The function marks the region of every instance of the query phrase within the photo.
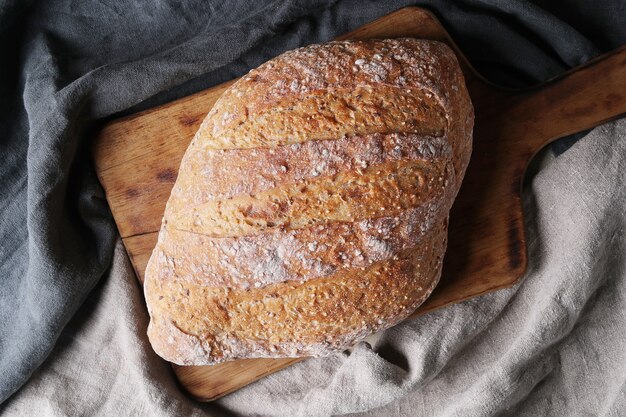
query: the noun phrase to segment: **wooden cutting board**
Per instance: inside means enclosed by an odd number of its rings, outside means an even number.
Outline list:
[[[444,41],[455,50],[461,62],[476,113],[473,154],[462,188],[451,212],[448,247],[441,282],[432,295],[413,317],[442,306],[512,285],[524,274],[527,261],[524,227],[520,197],[522,179],[529,161],[538,150],[554,139],[590,128],[626,112],[626,48],[622,48],[540,86],[524,91],[506,91],[489,84],[473,70],[441,25],[432,14],[420,8],[405,8],[383,17],[338,39],[413,37]],[[150,110],[110,122],[98,134],[94,143],[95,166],[120,233],[138,277],[142,281],[147,262],[155,243],[165,205],[176,177],[182,156],[201,122],[219,96],[233,82],[229,82]],[[182,385],[194,398],[207,401],[222,396],[302,359],[254,359],[236,361],[213,366],[173,367]]]

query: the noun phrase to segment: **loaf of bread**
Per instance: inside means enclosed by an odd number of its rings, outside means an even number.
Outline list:
[[[207,116],[185,154],[165,212],[160,233],[145,274],[145,294],[151,318],[148,334],[155,351],[166,360],[183,365],[213,364],[239,358],[318,356],[345,349],[360,339],[404,320],[427,298],[439,280],[446,245],[448,216],[470,157],[474,113],[455,54],[443,43],[404,38],[392,40],[346,41],[314,45],[287,52],[251,71],[226,91]]]

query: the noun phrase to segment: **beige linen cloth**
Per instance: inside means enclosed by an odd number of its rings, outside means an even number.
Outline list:
[[[433,312],[390,329],[371,346],[362,342],[352,353],[307,360],[253,384],[214,403],[200,404],[182,394],[168,365],[152,352],[145,335],[148,319],[141,292],[122,245],[118,242],[112,269],[67,328],[51,356],[26,385],[0,408],[6,416],[213,416],[250,415],[323,416],[353,413],[360,416],[626,416],[626,119],[597,128],[560,156],[547,157],[534,177],[527,182],[524,193],[527,234],[530,261],[527,275],[517,286]]]

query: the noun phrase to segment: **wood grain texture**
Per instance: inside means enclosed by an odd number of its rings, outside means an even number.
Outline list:
[[[626,47],[601,57],[554,80],[525,91],[507,91],[496,88],[476,74],[437,20],[429,12],[416,8],[404,8],[338,38],[345,39],[411,37],[438,40],[448,43],[456,51],[463,68],[476,113],[473,154],[463,185],[451,212],[448,248],[441,282],[432,295],[416,312],[415,316],[443,306],[514,284],[524,272],[527,260],[520,195],[522,178],[529,161],[538,150],[554,139],[590,128],[626,113]],[[94,158],[98,175],[103,186],[124,243],[140,280],[155,242],[166,202],[177,175],[179,163],[195,132],[215,101],[232,81],[168,104],[109,123],[101,130],[94,143]],[[247,359],[212,366],[190,367],[175,366],[174,370],[182,385],[192,396],[205,401],[215,399],[303,359]]]

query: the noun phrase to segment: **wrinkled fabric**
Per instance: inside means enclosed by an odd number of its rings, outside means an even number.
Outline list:
[[[143,2],[50,0],[45,2],[9,1],[0,4],[0,266],[0,402],[7,398],[23,385],[48,356],[68,322],[92,313],[80,308],[92,290],[99,293],[121,281],[129,270],[123,262],[112,263],[116,234],[114,223],[90,162],[89,140],[96,128],[108,118],[160,104],[235,77],[286,49],[326,40],[412,2],[404,1],[233,1]],[[611,1],[598,8],[591,2],[572,1],[527,3],[466,0],[457,2],[435,1],[420,2],[434,10],[477,69],[493,81],[512,86],[525,85],[549,78],[600,53],[626,42],[625,2]],[[380,372],[402,386],[410,386],[400,370],[392,372],[381,365]],[[130,302],[132,286],[126,285],[125,300],[103,316],[117,316]],[[319,387],[327,383],[323,373],[309,376],[303,364],[301,377]],[[125,347],[113,332],[111,345],[136,350],[143,341],[143,331],[137,328],[137,344]],[[339,356],[322,361],[331,373],[345,358]],[[51,373],[49,363],[37,375],[42,378]],[[62,415],[73,414],[51,399]],[[59,349],[72,349],[61,343],[49,361],[54,362]],[[572,140],[560,143],[559,153],[570,147]],[[223,401],[225,407],[236,409],[230,402],[238,393]],[[469,326],[479,326],[467,317],[459,319]],[[97,383],[77,379],[82,388]],[[70,326],[67,337],[74,338],[78,331]],[[118,402],[117,391],[111,390],[111,402]],[[589,217],[604,216],[606,212],[589,212]],[[390,339],[385,346],[393,352],[395,342]],[[336,385],[348,377],[338,372]],[[66,382],[51,389],[61,390],[70,385]],[[619,182],[605,184],[608,189],[619,187]],[[582,235],[579,244],[585,247],[587,235]],[[106,285],[95,287],[106,274]],[[135,365],[152,369],[144,360]],[[155,381],[157,374],[146,372]]]
[[[626,119],[595,129],[559,158],[547,156],[542,168],[524,190],[524,208],[527,215],[529,262],[527,274],[517,286],[436,311],[386,330],[374,343],[359,343],[352,353],[303,361],[212,403],[202,404],[186,398],[174,381],[171,368],[152,351],[145,334],[148,318],[140,289],[120,242],[116,248],[113,268],[65,330],[51,356],[27,384],[0,409],[7,415],[196,416],[260,415],[275,416],[323,416],[349,414],[369,416],[623,416],[626,409],[626,190]]]

